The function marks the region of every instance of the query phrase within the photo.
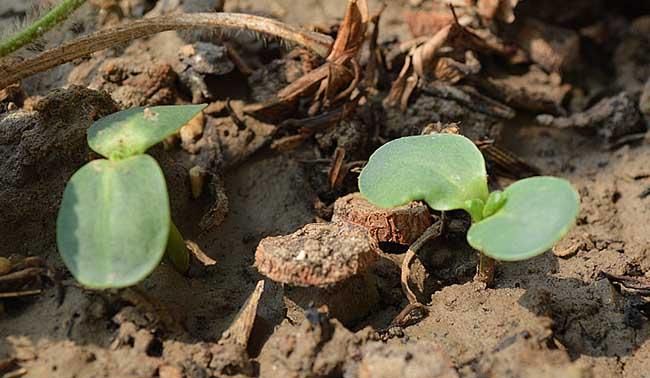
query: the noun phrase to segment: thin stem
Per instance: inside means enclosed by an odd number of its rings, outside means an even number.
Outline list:
[[[495,272],[496,268],[496,261],[479,251],[479,263],[477,269],[477,273],[474,280],[485,283],[486,287],[491,287],[494,281]]]
[[[184,240],[178,229],[172,221],[171,223],[168,241],[165,253],[166,258],[171,262],[174,267],[179,273],[184,274],[188,272],[190,256]]]
[[[485,255],[480,251],[478,251],[479,255],[479,263],[477,268],[477,272],[474,279],[484,283],[488,287],[492,286],[494,279],[496,264],[495,260]],[[483,220],[483,214],[485,206],[485,202],[480,199],[476,199],[467,201],[465,210],[470,214],[473,224]]]
[[[247,14],[229,13],[193,13],[143,19],[110,29],[99,31],[46,51],[32,58],[19,62],[6,62],[0,66],[0,89],[29,76],[88,55],[95,52],[126,42],[165,31],[200,28],[242,29],[269,35],[304,46],[322,57],[327,57],[332,43],[332,38],[326,35],[309,31],[271,19]]]
[[[0,43],[0,57],[6,56],[28,44],[31,43],[51,29],[68,18],[75,10],[85,3],[86,0],[64,0],[42,17],[18,33]]]
[[[426,242],[441,235],[442,231],[442,227],[444,223],[443,218],[425,230],[421,236],[410,246],[405,255],[402,263],[401,272],[401,282],[402,288],[410,304],[418,303],[417,297],[410,288],[408,283],[410,274],[410,266],[413,260],[417,255],[418,252]]]

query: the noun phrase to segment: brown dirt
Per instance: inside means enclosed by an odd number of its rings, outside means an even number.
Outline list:
[[[205,130],[190,154],[178,146],[168,151],[158,147],[152,152],[163,167],[170,188],[174,218],[186,238],[193,240],[218,264],[181,276],[165,263],[133,290],[96,292],[80,288],[65,271],[54,244],[54,218],[66,179],[89,158],[84,131],[94,120],[123,106],[188,101],[196,89],[180,84],[176,51],[192,36],[167,33],[114,52],[107,52],[22,83],[28,97],[22,110],[0,113],[0,257],[14,254],[43,256],[62,279],[63,298],[57,285],[46,285],[43,294],[25,299],[3,300],[0,318],[0,360],[11,357],[10,370],[24,369],[25,377],[205,377],[216,376],[357,377],[398,376],[429,377],[650,377],[650,308],[646,298],[603,279],[599,273],[650,277],[650,146],[648,136],[623,144],[608,139],[647,124],[648,119],[631,119],[620,109],[599,118],[596,126],[606,130],[543,127],[533,115],[519,110],[515,119],[504,119],[434,93],[419,93],[404,114],[395,109],[384,111],[378,101],[370,101],[353,119],[342,122],[336,130],[324,131],[292,153],[280,153],[266,148],[274,127],[242,115],[245,126],[222,105],[206,116]],[[568,178],[581,195],[581,211],[577,226],[552,251],[526,262],[499,264],[493,289],[472,281],[477,257],[463,240],[467,219],[452,213],[445,236],[427,244],[421,254],[428,316],[404,328],[390,323],[406,305],[399,279],[400,245],[388,250],[372,272],[380,298],[368,316],[341,324],[303,302],[304,310],[282,300],[283,289],[277,286],[264,294],[249,346],[218,343],[261,277],[253,266],[256,247],[263,237],[289,234],[323,216],[336,198],[357,190],[353,172],[337,190],[326,189],[328,163],[321,162],[343,145],[353,159],[364,160],[381,139],[420,133],[428,123],[458,121],[463,132],[475,140],[490,137],[545,173]],[[579,113],[625,90],[634,108],[648,74],[647,20],[618,14],[604,21],[613,30],[630,30],[609,41],[616,58],[598,55],[606,69],[592,77],[575,79],[587,89],[571,92],[570,111]],[[249,79],[232,72],[200,76],[211,89],[212,100],[264,98],[301,75],[300,60],[277,61],[281,54],[274,42],[268,50],[253,40],[241,54],[256,57],[259,68]],[[293,23],[326,25],[342,16],[345,1],[226,1],[226,10],[270,14]],[[401,11],[412,8],[407,1],[391,1],[382,19],[381,40],[408,39]],[[210,173],[209,190],[193,201],[186,170],[198,163]],[[512,107],[553,112],[566,91],[537,107],[526,100],[508,102]],[[578,0],[575,10],[586,18],[611,2],[601,1],[591,9]],[[50,89],[75,83],[107,90],[110,94],[78,87],[57,90],[40,99]],[[565,19],[554,20],[564,28],[581,19],[567,11]],[[508,83],[499,77],[498,85],[522,88],[521,82]],[[241,104],[230,102],[236,113]],[[553,19],[542,11],[539,18]]]

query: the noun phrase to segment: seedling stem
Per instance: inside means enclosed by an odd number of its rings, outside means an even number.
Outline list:
[[[168,242],[165,254],[167,258],[179,273],[184,274],[189,270],[189,254],[184,239],[176,226],[172,220],[171,224]]]
[[[31,43],[51,29],[68,18],[75,10],[85,3],[86,0],[63,0],[60,4],[53,8],[42,17],[18,33],[0,42],[0,57],[3,57],[21,48],[26,45]]]

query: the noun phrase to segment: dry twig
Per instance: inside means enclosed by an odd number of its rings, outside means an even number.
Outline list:
[[[417,255],[418,251],[423,247],[426,242],[441,235],[443,229],[444,217],[425,230],[421,236],[410,246],[405,255],[402,263],[401,274],[401,282],[402,288],[410,304],[414,304],[418,303],[417,297],[410,288],[408,283],[410,274],[410,266],[413,260]]]
[[[229,13],[195,13],[142,19],[114,28],[93,33],[44,52],[24,61],[4,60],[0,66],[0,89],[29,76],[88,55],[95,52],[126,42],[165,31],[201,28],[240,29],[277,37],[283,40],[301,45],[324,57],[328,55],[332,46],[332,39],[328,36],[318,33],[309,31],[271,19],[247,14]]]

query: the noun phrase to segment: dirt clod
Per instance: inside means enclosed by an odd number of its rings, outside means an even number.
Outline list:
[[[314,377],[413,376],[487,377],[648,378],[650,356],[650,228],[650,140],[647,131],[650,119],[650,2],[630,0],[497,0],[453,1],[453,12],[446,0],[385,2],[358,0],[302,1],[284,0],[102,0],[81,8],[75,17],[25,51],[0,61],[6,84],[0,90],[0,256],[10,256],[11,270],[0,278],[0,372],[29,378],[190,377]],[[407,278],[418,302],[415,307],[399,285],[405,247],[426,221],[392,222],[384,213],[375,233],[392,241],[376,254],[364,255],[378,243],[363,227],[346,222],[311,224],[331,219],[335,200],[357,191],[357,176],[372,152],[393,138],[432,132],[451,125],[456,132],[473,140],[484,154],[492,188],[507,187],[514,179],[541,174],[564,177],[581,193],[581,211],[575,228],[549,252],[525,262],[497,263],[493,288],[473,282],[478,256],[465,241],[470,222],[464,211],[446,212],[442,235],[422,246]],[[98,292],[80,288],[64,267],[54,244],[56,211],[65,182],[75,170],[96,156],[86,148],[85,132],[92,122],[123,107],[199,102],[212,102],[175,140],[149,150],[164,171],[174,220],[200,261],[189,276],[180,276],[164,261],[145,281],[128,290]],[[172,31],[118,44],[10,85],[10,79],[36,52],[80,34],[128,27],[134,21],[198,11],[263,15],[325,34],[323,47],[338,37],[330,58],[243,30]],[[307,273],[294,275],[309,287],[264,280],[262,293],[254,254],[258,245],[271,258],[258,264],[277,274],[296,266]],[[0,0],[0,30],[29,14],[29,1]],[[189,170],[201,177],[192,196]],[[322,281],[333,275],[341,282]]]
[[[567,117],[555,117],[548,115],[541,115],[536,118],[541,124],[560,128],[587,128],[607,140],[613,140],[629,134],[644,132],[647,128],[642,121],[637,104],[633,97],[626,92],[622,92],[615,96],[603,99],[590,108],[583,112],[579,113],[575,113]]]
[[[274,281],[296,286],[302,286],[327,287],[341,282],[348,278],[367,271],[377,259],[376,245],[369,237],[363,228],[351,225],[335,223],[316,223],[307,225],[301,229],[290,235],[264,238],[259,244],[255,254],[255,265],[260,272]]]
[[[0,178],[0,203],[6,204],[0,207],[0,222],[5,230],[11,229],[15,231],[3,235],[3,246],[0,253],[7,256],[11,253],[39,254],[53,246],[56,212],[65,184],[74,171],[86,161],[89,153],[86,143],[86,130],[96,120],[117,110],[116,106],[106,93],[79,87],[73,87],[53,91],[34,105],[34,111],[20,111],[0,115],[0,169],[3,173]]]
[[[352,193],[337,200],[334,205],[334,210],[332,218],[332,222],[349,222],[366,228],[372,237],[379,242],[388,242],[408,245],[415,241],[432,223],[431,216],[427,206],[420,202],[415,202],[392,209],[381,209],[371,204],[359,193]]]
[[[403,343],[393,343],[387,344],[380,342],[372,342],[365,345],[361,350],[362,357],[358,369],[358,378],[379,378],[402,377],[425,378],[433,377],[440,378],[458,378],[459,376],[453,368],[450,360],[443,348],[431,342],[414,341]]]
[[[545,69],[550,72],[559,72],[567,69],[573,67],[579,58],[580,44],[580,40],[579,36],[575,31],[544,23],[535,19],[526,19],[521,25],[516,35],[516,40],[518,44],[527,51],[533,61],[539,64]]]

